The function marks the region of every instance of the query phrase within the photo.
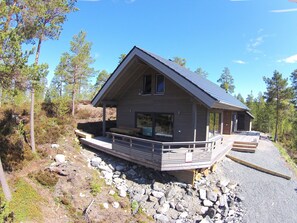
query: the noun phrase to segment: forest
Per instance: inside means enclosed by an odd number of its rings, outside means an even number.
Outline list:
[[[60,138],[70,136],[75,128],[76,120],[91,116],[88,111],[77,112],[79,103],[88,103],[105,82],[110,74],[105,70],[98,71],[93,66],[95,60],[91,54],[92,43],[87,40],[87,32],[81,31],[74,35],[69,44],[69,50],[60,55],[60,61],[55,70],[53,79],[49,81],[47,77],[49,70],[48,64],[39,62],[39,57],[43,54],[42,47],[45,41],[58,41],[60,35],[63,30],[63,25],[69,13],[74,13],[78,10],[75,5],[76,0],[54,0],[50,1],[36,0],[32,1],[24,0],[0,1],[0,122],[0,178],[5,197],[8,201],[11,200],[11,192],[7,184],[2,168],[8,173],[21,170],[30,161],[44,155],[41,145],[56,143]],[[266,91],[255,94],[252,90],[245,100],[240,93],[234,96],[247,105],[254,117],[253,124],[253,130],[268,133],[273,141],[285,152],[289,154],[291,160],[297,164],[297,69],[290,74],[289,79],[283,77],[281,73],[275,70],[271,75],[263,74],[263,80],[266,85]],[[229,69],[225,67],[217,83],[232,95],[235,88],[233,78]],[[174,61],[182,66],[186,66],[186,59],[174,57]],[[208,74],[201,67],[194,72],[206,78]],[[121,54],[118,59],[119,63],[125,58],[125,54]],[[2,212],[6,220],[10,217],[8,213]],[[1,201],[1,209],[6,205]],[[73,142],[73,146],[77,146],[77,142]],[[15,180],[17,184],[22,182]],[[91,82],[95,79],[95,83]]]

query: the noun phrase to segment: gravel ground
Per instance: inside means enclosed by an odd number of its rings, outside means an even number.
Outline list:
[[[292,180],[288,180],[270,175],[242,165],[235,162],[225,157],[219,164],[217,170],[217,174],[222,175],[234,181],[239,183],[241,190],[241,195],[243,198],[243,206],[245,209],[244,222],[261,223],[297,223],[297,181],[296,176],[280,155],[278,149],[268,140],[260,140],[256,153],[243,153],[232,151],[229,154],[262,167],[291,176]]]

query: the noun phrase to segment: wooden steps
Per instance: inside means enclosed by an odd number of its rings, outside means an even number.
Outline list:
[[[233,146],[232,144],[232,149],[233,151],[244,152],[251,153],[255,153],[256,149],[258,145],[258,142],[254,142],[238,141],[234,141]]]
[[[78,129],[74,131],[76,132],[75,133],[78,137],[83,138],[89,139],[94,137],[94,135],[92,134],[87,133],[82,131]]]

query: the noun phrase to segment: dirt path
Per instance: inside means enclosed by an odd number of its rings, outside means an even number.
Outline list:
[[[281,222],[288,223],[297,223],[297,183],[296,176],[288,167],[288,165],[280,155],[278,149],[269,140],[260,140],[256,153],[252,154],[236,152],[231,151],[229,154],[244,160],[281,173],[291,176],[292,180],[287,180],[260,172],[237,163],[227,158],[220,162],[217,170],[217,174],[221,174],[234,181],[239,182],[242,190],[241,195],[244,199],[243,203],[246,208],[246,213],[244,217],[244,222],[275,223]]]

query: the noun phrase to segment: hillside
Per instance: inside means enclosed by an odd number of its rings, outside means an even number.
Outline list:
[[[13,194],[13,200],[8,204],[1,199],[2,210],[1,218],[5,222],[138,222],[198,222],[242,222],[251,221],[251,204],[256,206],[261,204],[251,202],[255,193],[263,194],[267,190],[261,186],[261,181],[258,185],[256,179],[263,179],[257,171],[246,169],[233,165],[232,161],[226,158],[218,164],[217,170],[203,172],[200,178],[192,186],[178,181],[167,173],[155,171],[108,155],[82,146],[74,134],[74,130],[78,124],[90,122],[95,123],[101,120],[101,109],[81,104],[78,108],[78,112],[75,122],[66,122],[57,129],[61,134],[56,141],[52,140],[54,132],[49,129],[44,140],[39,141],[51,141],[51,143],[38,143],[38,156],[32,156],[27,146],[24,147],[26,152],[19,159],[19,168],[14,161],[10,166],[14,166],[7,175],[8,181]],[[293,205],[289,201],[288,205],[277,203],[290,220],[294,215],[287,211],[289,205]],[[266,216],[273,215],[266,209],[257,214],[257,219],[272,219]],[[268,181],[284,184],[286,180],[266,175],[262,173]],[[282,196],[297,196],[287,189],[286,194],[275,195],[274,199],[278,200]],[[263,156],[268,152],[266,148],[259,150],[256,157]],[[111,109],[108,113],[108,119],[112,120],[115,116],[115,111]],[[251,188],[245,187],[250,184],[248,179],[256,180]],[[269,202],[268,198],[261,198],[265,200],[254,200],[263,203]],[[278,190],[277,185],[272,184],[273,191]],[[296,185],[295,178],[289,184]],[[26,119],[26,114],[24,117],[18,116],[18,118]],[[267,188],[271,184],[265,184]],[[11,124],[16,120],[11,120]],[[274,154],[280,158],[279,154]],[[4,164],[8,163],[4,159]]]

